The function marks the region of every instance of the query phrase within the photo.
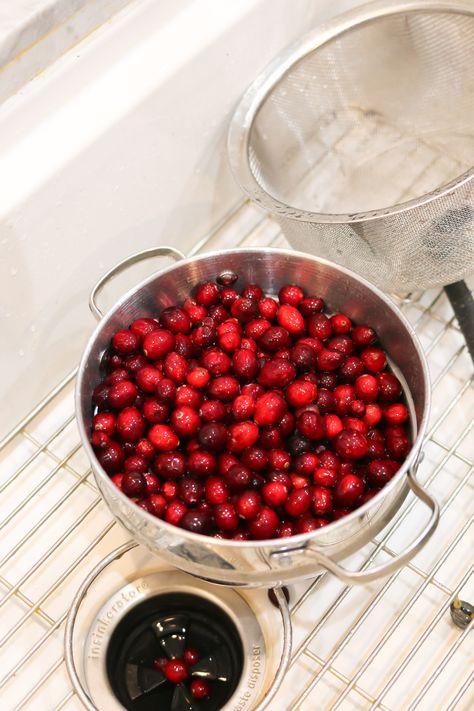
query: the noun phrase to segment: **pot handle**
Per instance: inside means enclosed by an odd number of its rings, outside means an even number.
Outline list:
[[[96,302],[98,296],[105,286],[112,278],[131,266],[146,259],[159,256],[170,257],[176,262],[185,258],[184,254],[175,248],[167,246],[154,247],[132,254],[114,266],[104,275],[99,280],[95,285],[92,290],[89,297],[89,308],[98,321],[103,317],[103,313],[100,309]]]
[[[395,572],[413,558],[431,537],[437,526],[440,513],[438,503],[418,481],[413,470],[407,472],[408,483],[414,494],[430,508],[431,515],[427,524],[405,551],[388,562],[371,568],[367,571],[349,571],[324,554],[309,547],[303,548],[305,555],[312,557],[319,565],[332,573],[347,584],[364,584]],[[286,553],[274,552],[271,557],[282,555]]]

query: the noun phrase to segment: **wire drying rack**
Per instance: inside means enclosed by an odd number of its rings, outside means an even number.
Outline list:
[[[433,390],[432,414],[419,479],[428,486],[441,505],[441,523],[431,541],[410,564],[390,577],[363,587],[349,588],[328,574],[290,589],[294,638],[291,666],[270,711],[321,709],[461,710],[473,707],[474,658],[471,633],[474,620],[463,631],[451,621],[450,604],[457,598],[474,601],[473,527],[474,515],[474,394],[472,365],[442,289],[401,299],[395,299],[416,330],[429,360]],[[75,373],[68,375],[0,444],[0,693],[2,711],[18,709],[49,711],[83,709],[66,676],[63,651],[64,624],[71,598],[91,567],[129,537],[112,519],[97,490],[74,422],[73,390]],[[234,209],[213,233],[195,245],[190,253],[240,246],[288,246],[279,226],[246,202]],[[395,520],[372,542],[346,562],[355,569],[386,560],[399,552],[421,526],[424,509],[409,497]]]

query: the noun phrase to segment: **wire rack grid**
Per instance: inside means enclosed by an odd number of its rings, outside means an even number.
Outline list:
[[[292,618],[295,638],[290,669],[270,711],[321,709],[461,710],[473,707],[474,656],[468,638],[474,622],[462,631],[451,622],[449,607],[454,598],[474,599],[473,548],[474,393],[472,365],[442,289],[395,300],[417,331],[430,363],[434,403],[419,476],[441,503],[441,522],[433,538],[409,565],[388,578],[362,587],[347,587],[329,574],[291,589]],[[64,625],[70,601],[80,583],[95,564],[129,537],[113,520],[97,491],[74,421],[73,389],[75,372],[70,374],[0,443],[0,708],[57,711],[83,708],[69,682],[64,663],[63,646]],[[234,209],[213,233],[195,245],[191,253],[238,246],[288,246],[279,226],[246,202]],[[348,567],[362,569],[386,560],[400,552],[422,525],[426,514],[421,505],[409,497],[394,521],[373,542],[346,561]]]

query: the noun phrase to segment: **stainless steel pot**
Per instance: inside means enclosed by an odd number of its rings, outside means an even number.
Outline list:
[[[307,254],[277,249],[248,249],[227,251],[188,258],[171,248],[161,247],[130,257],[103,277],[91,293],[90,308],[101,319],[87,345],[80,364],[76,388],[76,407],[79,430],[100,491],[111,511],[136,540],[174,566],[200,577],[223,584],[246,586],[276,586],[312,577],[324,567],[348,583],[369,581],[392,572],[410,560],[432,535],[438,522],[439,512],[437,503],[416,479],[415,470],[427,424],[430,397],[427,364],[414,332],[406,320],[385,295],[362,278],[344,268]],[[238,275],[237,288],[248,282],[257,282],[268,294],[276,294],[284,283],[297,283],[308,292],[323,296],[330,310],[346,312],[354,321],[369,323],[375,328],[390,357],[392,367],[404,385],[411,411],[414,444],[403,466],[379,494],[360,508],[342,519],[314,532],[276,540],[243,542],[220,540],[182,530],[154,517],[137,506],[114,486],[98,462],[89,441],[92,414],[91,395],[100,378],[101,359],[115,331],[128,326],[135,318],[155,315],[162,309],[184,299],[196,284],[203,280],[213,279],[230,270]],[[410,489],[429,507],[431,514],[423,529],[404,552],[386,563],[361,572],[352,572],[336,563],[372,539],[395,515]],[[98,294],[108,280],[134,262],[155,255],[169,256],[180,262],[157,272],[130,291],[103,317],[96,303]]]

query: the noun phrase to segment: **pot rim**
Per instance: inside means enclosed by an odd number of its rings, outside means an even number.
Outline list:
[[[347,523],[361,517],[390,493],[397,486],[410,468],[417,465],[418,456],[428,424],[431,402],[431,396],[428,364],[416,333],[406,318],[385,293],[358,274],[329,260],[299,251],[280,248],[270,248],[249,247],[213,251],[187,257],[153,273],[130,289],[108,309],[95,328],[86,345],[79,364],[75,387],[75,402],[76,420],[83,446],[91,463],[94,476],[99,478],[108,487],[128,506],[133,506],[136,514],[144,517],[145,521],[154,523],[169,533],[177,535],[191,542],[215,546],[219,548],[234,548],[259,549],[263,546],[267,549],[290,550],[303,547],[311,541],[316,541],[323,537],[326,527],[310,532],[282,538],[242,541],[215,538],[208,535],[190,532],[156,517],[138,506],[115,485],[100,464],[91,445],[81,412],[81,394],[82,382],[91,351],[101,331],[116,312],[133,294],[137,293],[160,276],[173,271],[184,265],[198,261],[220,256],[246,253],[255,254],[272,254],[284,257],[297,258],[327,266],[358,281],[383,302],[401,322],[412,341],[422,365],[424,389],[423,415],[410,451],[397,473],[372,499],[337,521],[329,523],[332,531],[341,530]]]

